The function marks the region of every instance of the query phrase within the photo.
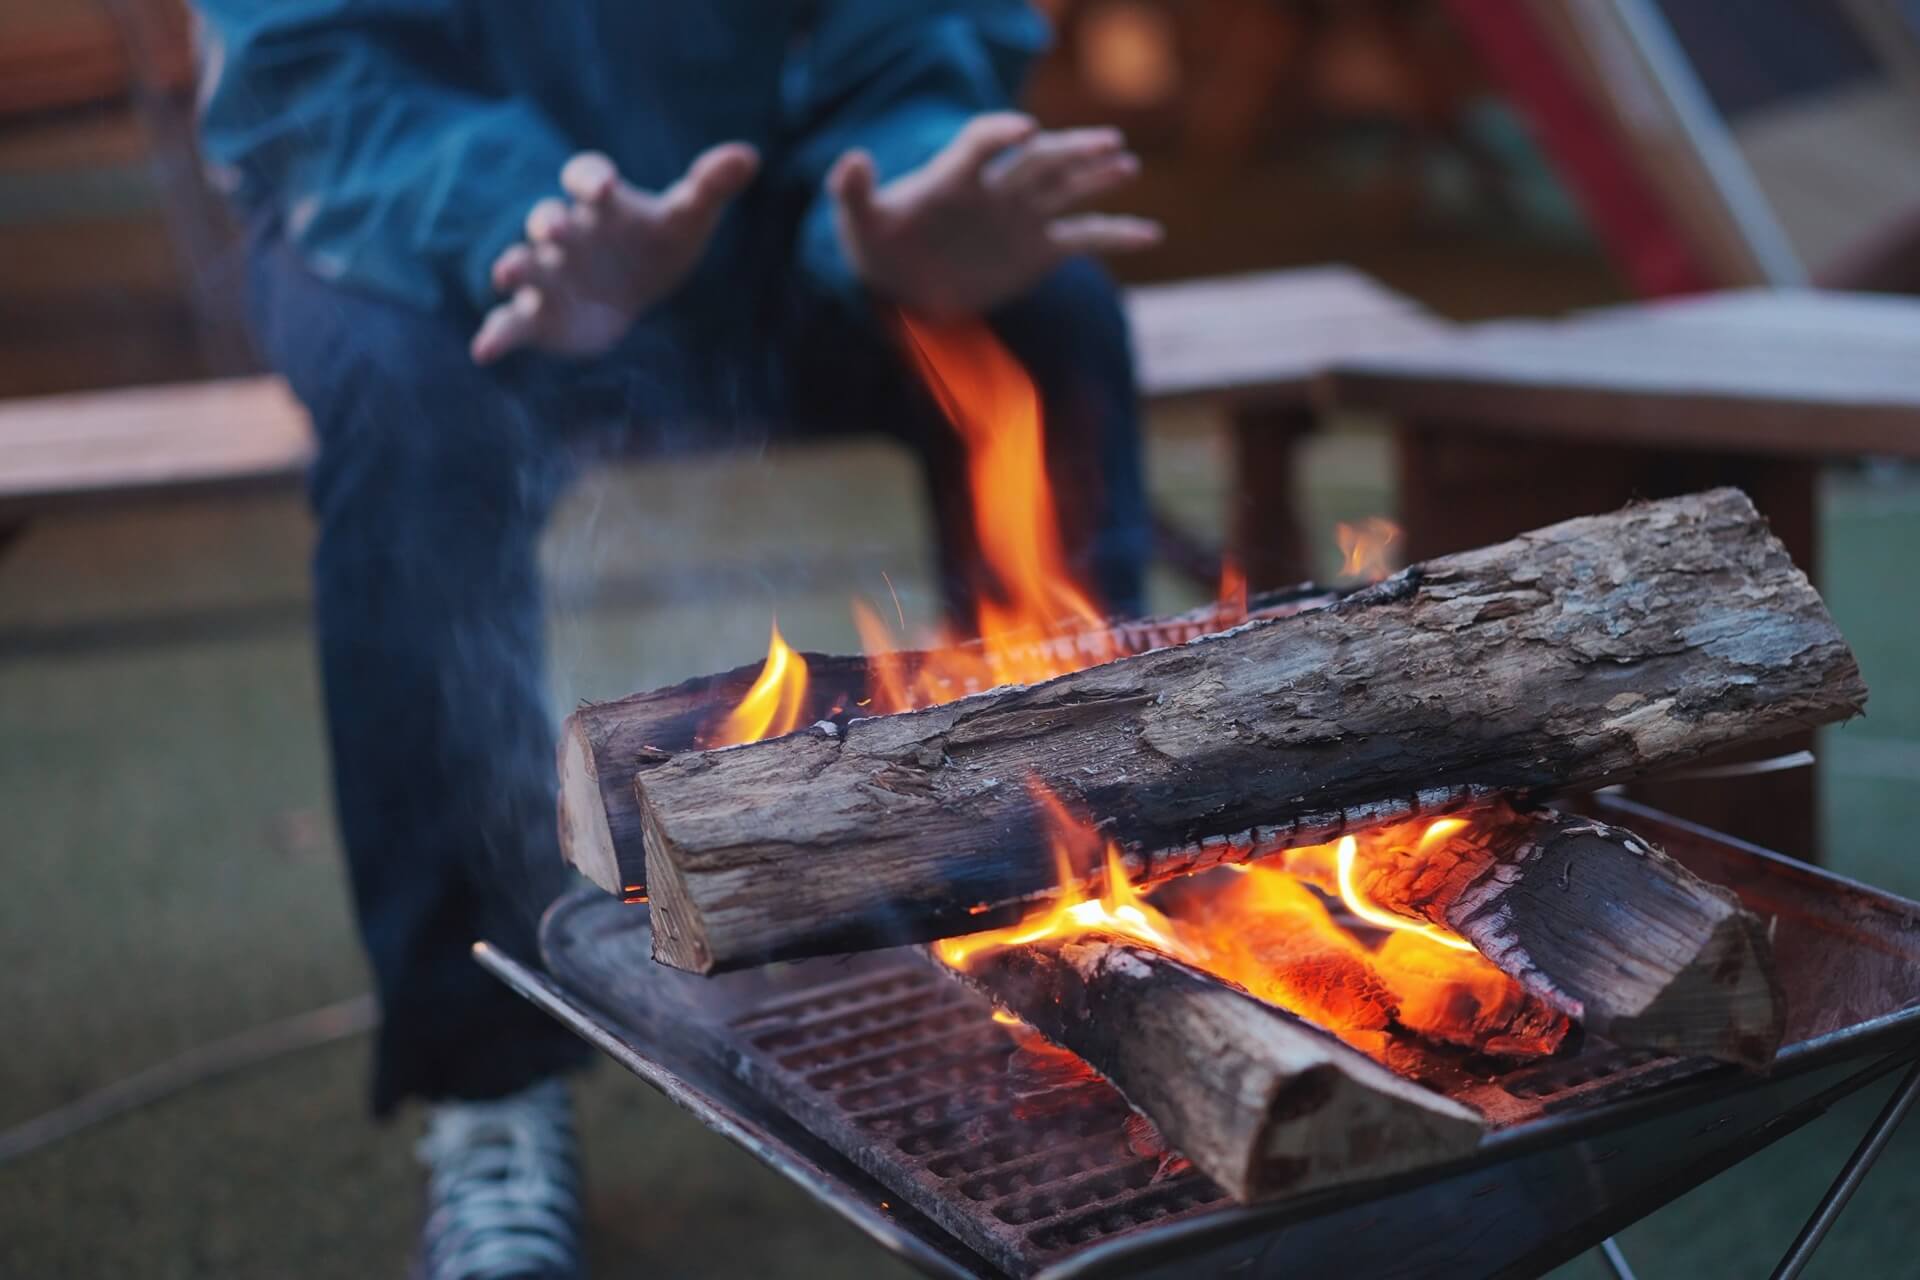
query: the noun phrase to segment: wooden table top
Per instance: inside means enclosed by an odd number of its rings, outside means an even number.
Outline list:
[[[1253,403],[1305,405],[1318,378],[1338,359],[1417,348],[1452,332],[1450,324],[1352,267],[1332,265],[1138,287],[1127,294],[1142,396],[1158,400],[1192,397],[1224,400],[1243,406]]]
[[[1324,393],[1338,406],[1392,413],[1404,420],[1501,433],[1739,453],[1807,456],[1920,455],[1920,298],[1794,290],[1747,290],[1585,312],[1561,320],[1485,323],[1418,347],[1340,359],[1323,384]]]

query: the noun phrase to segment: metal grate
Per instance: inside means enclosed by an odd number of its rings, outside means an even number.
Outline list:
[[[1142,1226],[1194,1213],[1227,1201],[1225,1193],[1190,1167],[1167,1173],[1159,1156],[1135,1151],[1127,1134],[1128,1107],[1116,1090],[1097,1078],[1045,1080],[1022,1067],[1015,1042],[979,997],[914,962],[896,962],[883,970],[770,1001],[732,1019],[749,1077],[838,1150],[895,1188],[915,1206],[1002,1269],[1022,1275],[1096,1241]]]

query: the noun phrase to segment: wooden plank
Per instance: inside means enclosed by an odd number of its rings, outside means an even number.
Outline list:
[[[1327,381],[1329,399],[1341,407],[1391,413],[1412,420],[1449,422],[1496,434],[1801,457],[1884,455],[1920,457],[1920,300],[1812,291],[1749,291],[1653,306],[1610,309],[1550,322],[1506,322],[1475,327],[1419,348],[1339,361]]]
[[[183,486],[235,484],[296,476],[308,463],[314,450],[307,415],[279,378],[261,377],[128,390],[68,394],[0,405],[0,503],[11,508]]]
[[[1305,403],[1314,377],[1337,358],[1420,346],[1447,332],[1448,326],[1415,303],[1349,267],[1328,266],[1141,287],[1130,291],[1127,300],[1142,394],[1152,399],[1225,398],[1237,403]]]

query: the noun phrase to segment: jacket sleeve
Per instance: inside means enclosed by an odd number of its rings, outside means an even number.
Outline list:
[[[826,174],[844,151],[858,146],[873,155],[880,183],[920,167],[948,143],[976,114],[1011,109],[1032,59],[1046,47],[1051,34],[1043,18],[1021,0],[956,0],[905,7],[866,0],[844,0],[830,5],[815,37],[804,80],[806,140],[791,159],[786,181],[805,183],[813,193],[799,233],[799,265],[819,288],[847,299],[865,296],[839,245],[831,200],[821,188]]]
[[[438,69],[461,65],[459,0],[202,0],[202,139],[216,181],[248,207],[272,211],[309,265],[320,275],[374,290],[427,309],[484,308],[496,298],[488,276],[493,258],[520,236],[525,214],[540,197],[557,192],[559,171],[572,150],[556,129],[523,100],[488,95]]]

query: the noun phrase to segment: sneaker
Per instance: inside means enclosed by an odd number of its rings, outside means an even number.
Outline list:
[[[583,1280],[579,1248],[580,1203],[576,1137],[569,1093],[563,1082],[555,1078],[495,1101],[438,1105],[430,1111],[428,1131],[416,1153],[429,1172],[427,1209],[416,1280]]]

